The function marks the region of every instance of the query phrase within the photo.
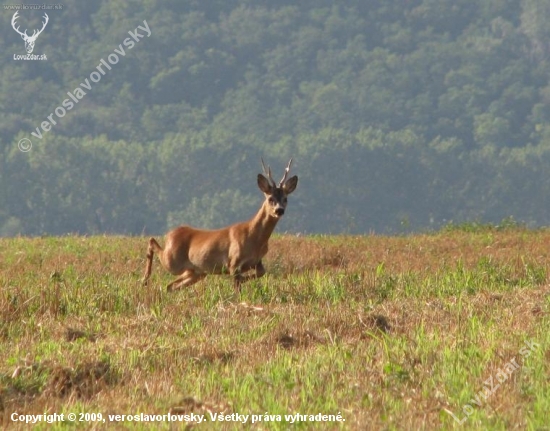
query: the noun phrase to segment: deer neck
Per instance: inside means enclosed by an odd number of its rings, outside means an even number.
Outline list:
[[[267,207],[267,203],[264,203],[255,216],[251,219],[250,224],[250,234],[255,237],[258,241],[262,243],[267,242],[273,231],[279,219],[270,215]]]

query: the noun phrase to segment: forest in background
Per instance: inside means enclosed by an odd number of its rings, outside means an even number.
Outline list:
[[[532,226],[550,225],[550,0],[352,0],[348,1],[218,0],[64,1],[61,10],[48,10],[49,24],[37,39],[34,54],[47,54],[46,61],[16,61],[13,56],[25,53],[24,43],[10,24],[15,11],[0,6],[0,236],[78,233],[156,234],[181,223],[212,228],[249,218],[263,200],[255,182],[262,156],[279,177],[290,156],[295,160],[293,171],[301,180],[277,231],[313,233],[392,233],[437,228],[450,222],[478,221],[495,223],[510,217]],[[135,43],[65,116],[39,138],[31,135],[94,70],[145,20],[152,32]],[[24,10],[19,12],[18,25],[39,29],[43,11]],[[25,137],[32,140],[32,151],[21,153],[16,143]]]

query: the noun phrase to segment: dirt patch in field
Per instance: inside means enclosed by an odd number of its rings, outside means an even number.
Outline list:
[[[75,396],[82,399],[89,399],[106,388],[115,385],[121,379],[108,361],[93,361],[82,363],[74,367],[64,367],[48,361],[40,363],[23,364],[16,367],[11,376],[3,376],[2,380],[6,387],[0,394],[0,406],[25,404],[41,396],[64,398],[70,396]]]
[[[73,394],[80,398],[88,399],[101,391],[105,388],[116,384],[118,380],[118,376],[113,370],[109,362],[103,361],[89,362],[81,364],[74,368],[61,367],[57,367],[52,370],[50,379],[45,392],[60,397],[65,397]]]
[[[97,338],[96,334],[89,333],[89,332],[73,328],[66,328],[65,336],[65,340],[68,342],[73,342],[80,339],[80,340],[84,340],[88,341],[95,342]]]
[[[295,332],[286,330],[280,333],[274,337],[274,343],[279,346],[285,349],[300,348],[308,347],[312,345],[325,343],[324,338],[308,330]]]
[[[386,333],[390,332],[391,328],[390,322],[389,322],[388,318],[382,315],[378,314],[370,315],[367,318],[361,319],[361,323],[368,329],[381,332]]]
[[[235,358],[235,354],[233,351],[229,351],[213,349],[208,349],[201,353],[191,355],[192,359],[201,364],[210,364],[219,363],[226,364],[230,362]]]
[[[177,403],[169,409],[169,413],[175,415],[189,414],[191,413],[200,414],[204,414],[207,412],[215,412],[221,414],[227,414],[231,412],[231,409],[229,405],[222,403],[209,402],[198,400],[193,397],[186,397],[182,399]]]

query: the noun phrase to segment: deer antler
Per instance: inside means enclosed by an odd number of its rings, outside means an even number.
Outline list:
[[[39,36],[46,26],[49,21],[49,18],[47,14],[44,15],[45,21],[42,22],[43,26],[40,30],[35,30],[34,29],[32,37],[27,34],[27,30],[26,28],[24,32],[19,31],[19,26],[16,27],[16,21],[18,17],[18,11],[16,11],[16,12],[12,18],[12,19],[11,23],[14,30],[19,34],[26,40],[34,40]]]
[[[19,26],[16,27],[16,20],[18,17],[18,11],[16,11],[16,12],[12,18],[12,19],[11,23],[14,30],[19,34],[24,37],[28,38],[28,36],[26,32],[27,30],[23,33],[20,31],[19,30]]]
[[[32,36],[30,37],[33,38],[37,38],[39,34],[43,31],[49,21],[49,18],[47,14],[45,13],[44,17],[42,17],[46,19],[45,20],[42,27],[39,31],[35,30],[34,31]]]
[[[290,171],[291,164],[292,162],[292,157],[289,161],[284,173],[284,175],[283,177],[279,183],[278,188],[282,187],[285,182]]]
[[[261,158],[262,168],[263,166],[264,175],[266,175],[269,182],[270,182],[271,186],[275,187],[276,185],[275,181],[273,179],[270,167],[268,165],[267,170],[263,159],[264,158]]]

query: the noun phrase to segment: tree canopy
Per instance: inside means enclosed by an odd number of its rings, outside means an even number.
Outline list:
[[[0,16],[0,235],[84,233],[159,233],[179,223],[216,228],[251,216],[263,199],[255,183],[262,156],[278,174],[291,156],[300,182],[279,230],[316,233],[403,232],[470,220],[497,222],[509,216],[535,226],[550,223],[550,3],[546,0],[351,0],[346,2],[266,0],[132,0],[86,2],[66,0],[61,10],[49,10],[49,24],[37,39],[34,54],[47,54],[45,61],[17,61],[13,55],[25,54],[24,43],[10,25],[15,10],[5,5]],[[18,23],[30,29],[39,24],[44,10],[20,10]],[[145,21],[151,30],[129,48],[124,39]],[[91,75],[104,60],[110,66],[96,83]],[[25,137],[32,141],[32,151],[22,153],[16,143]],[[51,123],[48,132],[41,127],[44,121]],[[86,94],[74,95],[78,87]]]

